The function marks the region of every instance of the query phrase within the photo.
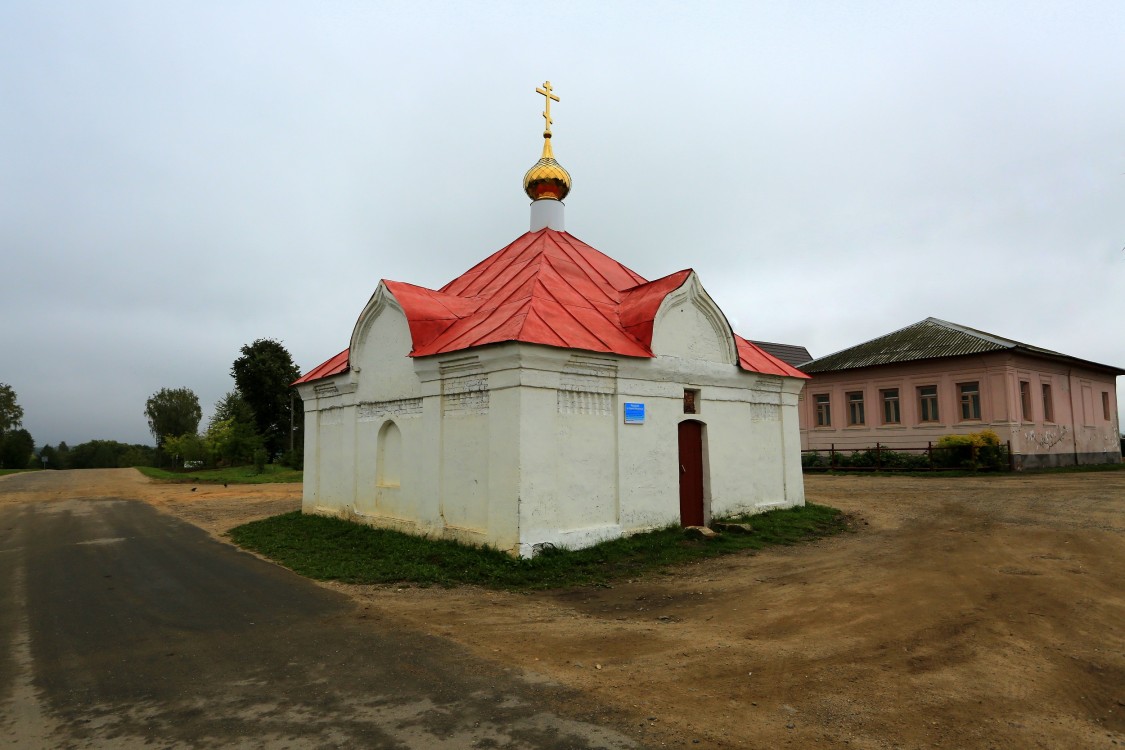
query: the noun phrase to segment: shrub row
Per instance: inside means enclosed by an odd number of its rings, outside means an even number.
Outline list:
[[[836,469],[919,470],[942,469],[962,469],[974,471],[1006,471],[1008,464],[1008,450],[996,433],[989,429],[976,433],[949,435],[941,438],[938,442],[927,448],[908,451],[897,451],[879,447],[847,452],[807,452],[802,454],[802,468],[815,470]]]

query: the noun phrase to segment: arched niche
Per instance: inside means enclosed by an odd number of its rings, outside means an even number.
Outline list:
[[[381,489],[386,488],[398,489],[401,485],[402,469],[402,438],[400,428],[392,421],[387,421],[379,431],[377,442],[376,471],[376,486]]]

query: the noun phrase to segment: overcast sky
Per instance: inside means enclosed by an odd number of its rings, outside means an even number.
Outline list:
[[[1094,361],[1125,367],[1125,2],[855,2],[607,3],[147,2],[9,2],[0,3],[0,380],[13,386],[37,444],[105,439],[152,443],[143,414],[146,399],[162,387],[189,387],[200,397],[205,418],[233,383],[228,371],[241,346],[263,336],[282,340],[303,372],[346,347],[356,318],[381,277],[437,288],[528,230],[528,205],[520,180],[541,152],[542,101],[533,89],[549,78],[562,102],[553,105],[555,154],[575,180],[565,211],[568,231],[651,279],[691,266],[740,334],[750,338],[804,345],[817,357],[934,316]]]

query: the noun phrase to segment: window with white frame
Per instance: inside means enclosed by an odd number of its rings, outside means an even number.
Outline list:
[[[865,424],[864,396],[863,392],[848,392],[846,396],[848,412],[848,424],[851,426],[861,426]]]
[[[883,424],[900,424],[901,420],[900,404],[899,399],[899,389],[894,388],[892,389],[882,389],[880,392],[883,410]]]
[[[937,385],[930,386],[922,386],[918,388],[919,412],[919,422],[938,422],[938,408]]]
[[[962,421],[981,420],[981,410],[979,382],[958,383],[958,388],[960,399]]]
[[[831,421],[830,398],[829,394],[818,394],[814,396],[814,400],[816,411],[816,425],[819,427],[827,427],[831,426]]]

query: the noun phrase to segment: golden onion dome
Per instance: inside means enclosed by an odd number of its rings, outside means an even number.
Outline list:
[[[570,191],[572,182],[569,173],[555,160],[551,144],[551,133],[547,131],[544,135],[544,144],[541,159],[526,172],[523,181],[524,192],[534,201],[548,199],[563,201]]]

